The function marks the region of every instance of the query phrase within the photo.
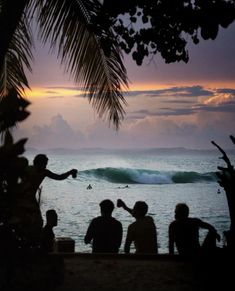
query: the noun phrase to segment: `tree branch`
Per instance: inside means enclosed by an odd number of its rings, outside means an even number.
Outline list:
[[[233,167],[227,155],[223,149],[213,141],[210,142],[219,149],[219,151],[224,155],[220,158],[224,160],[227,165],[228,169],[233,169]]]

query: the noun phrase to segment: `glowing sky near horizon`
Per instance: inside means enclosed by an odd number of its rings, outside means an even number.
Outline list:
[[[55,56],[48,54],[48,49],[40,46],[35,53],[35,61],[33,67],[33,74],[29,76],[31,91],[26,94],[32,103],[29,108],[31,115],[15,132],[16,137],[29,136],[28,146],[39,148],[64,147],[71,148],[94,147],[116,148],[151,147],[177,147],[214,149],[209,141],[214,140],[226,148],[233,148],[228,136],[235,133],[234,127],[235,121],[235,22],[228,29],[221,29],[216,41],[203,41],[197,46],[189,45],[189,55],[190,59],[188,64],[181,63],[167,64],[158,56],[151,62],[146,59],[141,67],[137,67],[130,57],[125,57],[125,63],[130,81],[130,90],[126,97],[128,105],[125,109],[126,115],[118,133],[108,123],[99,119],[89,103],[83,96],[83,92],[78,90],[79,86],[74,84],[64,72],[57,61]]]

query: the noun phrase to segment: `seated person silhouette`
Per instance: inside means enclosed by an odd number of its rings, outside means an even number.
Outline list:
[[[55,235],[53,231],[53,227],[57,226],[58,219],[56,211],[53,209],[51,209],[46,212],[46,225],[43,227],[41,237],[41,247],[43,251],[48,252],[53,252],[54,248],[54,245]]]
[[[87,187],[87,191],[88,190],[92,189],[92,187],[90,183]]]
[[[157,238],[157,234],[156,227],[154,221],[151,216],[146,216],[148,209],[148,205],[143,201],[137,201],[135,204],[133,209],[130,209],[121,199],[117,199],[117,207],[121,207],[130,213],[136,220],[134,223],[130,224],[128,228],[126,240],[124,248],[125,253],[130,253],[130,247],[133,241],[137,253],[158,253]]]
[[[118,253],[120,245],[121,245],[123,229],[122,231],[122,225],[119,221],[112,217],[112,213],[114,209],[114,205],[112,201],[107,199],[102,201],[100,205],[101,216],[94,218],[91,222],[88,228],[85,236],[84,241],[87,244],[92,242],[92,253]]]
[[[220,241],[220,237],[217,233],[215,228],[211,225],[197,218],[189,218],[189,207],[184,203],[178,203],[175,208],[175,220],[169,224],[169,254],[175,254],[174,245],[180,255],[189,256],[198,254],[199,250],[211,251],[215,250],[216,246],[216,239]],[[199,240],[199,228],[208,229],[209,231],[201,248]]]

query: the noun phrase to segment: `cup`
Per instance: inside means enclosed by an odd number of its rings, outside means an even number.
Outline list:
[[[122,203],[123,204],[121,199],[117,199],[117,207],[122,207]]]

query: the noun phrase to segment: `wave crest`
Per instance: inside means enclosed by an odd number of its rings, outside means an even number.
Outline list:
[[[171,184],[186,183],[209,182],[216,182],[216,176],[215,172],[201,173],[191,171],[189,172],[184,171],[180,172],[176,171],[159,171],[143,169],[119,168],[105,167],[107,168],[99,168],[82,171],[79,174],[80,176],[91,177],[108,181],[112,183],[135,184]]]

